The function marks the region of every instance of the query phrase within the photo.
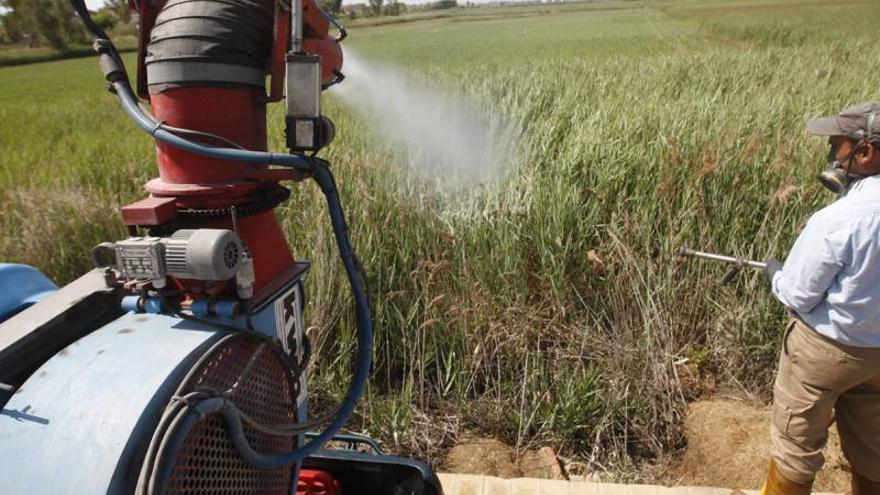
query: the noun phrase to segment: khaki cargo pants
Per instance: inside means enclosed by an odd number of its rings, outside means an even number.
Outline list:
[[[854,472],[874,481],[880,481],[880,348],[862,348],[846,346],[820,335],[798,319],[792,319],[786,328],[775,386],[771,425],[771,455],[786,478],[799,483],[811,483],[825,461],[821,451],[827,441],[829,425],[836,419],[844,455],[849,461]]]

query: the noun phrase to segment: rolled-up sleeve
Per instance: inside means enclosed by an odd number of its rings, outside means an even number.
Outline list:
[[[827,291],[844,265],[841,261],[843,247],[840,232],[828,233],[821,227],[821,223],[811,219],[793,246],[781,270],[774,275],[772,282],[772,293],[786,306],[801,314],[806,314],[824,299]]]

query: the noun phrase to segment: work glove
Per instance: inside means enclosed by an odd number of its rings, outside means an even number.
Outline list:
[[[766,265],[763,269],[763,271],[768,280],[771,284],[776,273],[783,269],[783,263],[775,259],[769,259],[764,261]]]

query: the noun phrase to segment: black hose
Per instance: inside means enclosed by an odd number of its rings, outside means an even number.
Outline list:
[[[155,20],[146,49],[145,63],[150,91],[155,93],[186,85],[237,86],[243,85],[264,88],[268,61],[271,57],[273,41],[273,16],[275,0],[168,0],[161,8]]]
[[[87,30],[97,39],[109,39],[105,31],[93,21],[84,0],[70,0],[71,5],[83,22]]]
[[[92,35],[93,41],[93,47],[100,57],[99,62],[106,79],[110,82],[123,81],[127,83],[127,73],[124,64],[118,51],[111,41],[109,37],[103,29],[93,21],[84,0],[68,0],[72,7],[83,22],[88,32]]]

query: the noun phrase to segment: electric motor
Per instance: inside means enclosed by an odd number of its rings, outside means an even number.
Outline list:
[[[182,229],[166,238],[154,237],[134,237],[114,243],[102,243],[93,250],[93,257],[97,265],[101,267],[112,266],[119,270],[121,277],[132,280],[150,280],[156,288],[165,287],[165,276],[204,281],[225,281],[234,278],[244,251],[241,239],[234,231],[222,229]]]
[[[229,230],[216,229],[177,230],[170,238],[160,240],[165,247],[165,260],[169,275],[181,278],[211,281],[219,281],[228,280],[234,277],[242,251],[241,242],[238,235]]]

